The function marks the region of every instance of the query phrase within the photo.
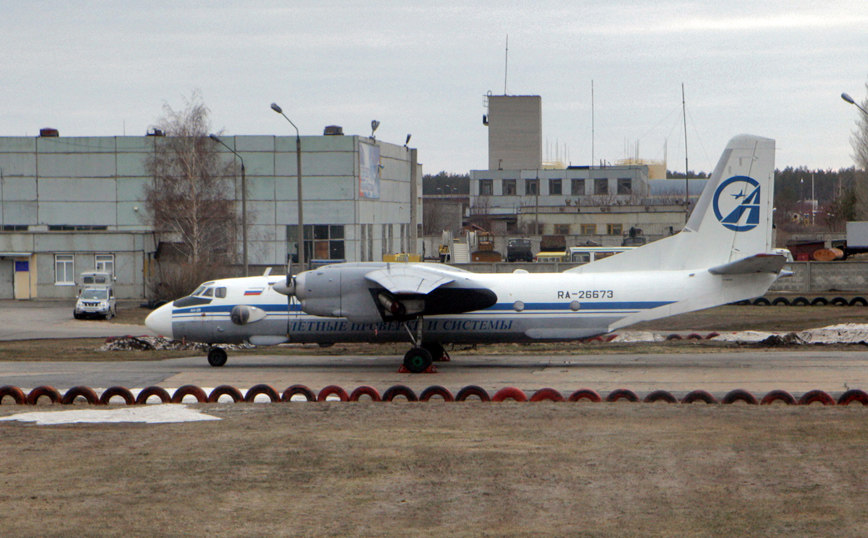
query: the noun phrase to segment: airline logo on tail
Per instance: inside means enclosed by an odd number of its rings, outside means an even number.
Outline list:
[[[760,184],[755,180],[746,176],[734,176],[722,182],[715,192],[713,200],[713,209],[716,217],[725,228],[738,232],[743,232],[751,230],[759,224],[760,218]]]

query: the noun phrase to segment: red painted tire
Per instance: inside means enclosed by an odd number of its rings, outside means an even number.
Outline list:
[[[208,403],[217,403],[222,395],[228,396],[233,399],[233,404],[245,400],[240,390],[234,386],[226,385],[221,385],[212,390],[208,398]]]
[[[687,394],[681,401],[681,403],[686,404],[691,404],[697,401],[701,401],[707,404],[715,404],[719,403],[717,399],[710,393],[706,391],[702,390],[694,390]]]
[[[133,405],[136,403],[131,391],[124,387],[117,386],[113,387],[110,387],[101,394],[99,400],[101,405],[109,405],[111,398],[118,396],[124,399],[125,405]]]
[[[703,338],[700,334],[696,333],[691,333],[685,338],[688,340],[702,340]]]
[[[763,397],[760,401],[760,405],[769,405],[776,401],[781,401],[788,405],[796,405],[796,400],[789,392],[782,390],[772,390]]]
[[[451,392],[444,387],[435,385],[436,386],[430,386],[423,390],[419,397],[419,401],[425,402],[430,400],[432,397],[439,396],[446,402],[453,402],[454,398]]]
[[[750,405],[756,405],[759,403],[753,394],[743,389],[734,389],[726,394],[721,401],[722,404],[732,404],[738,401],[742,401]]]
[[[665,340],[667,341],[676,340],[682,340],[682,337],[678,334],[673,333],[673,334],[668,335]]]
[[[349,397],[349,402],[358,402],[362,396],[367,396],[374,402],[378,402],[382,400],[382,399],[379,393],[375,388],[368,386],[360,386],[353,390]]]
[[[605,342],[608,343],[614,340],[619,335],[615,334],[609,334],[611,335],[607,335],[604,339]]]
[[[587,343],[594,342],[598,342],[602,343],[604,339],[600,336],[595,336],[593,337],[588,338],[583,342]]]
[[[712,339],[721,335],[717,332],[711,332],[707,334],[705,338],[708,340]]]
[[[84,386],[76,386],[68,390],[63,397],[61,403],[64,405],[72,405],[78,397],[84,397],[89,405],[100,405],[100,399],[91,388]]]
[[[529,401],[532,402],[550,401],[557,402],[565,402],[566,400],[562,393],[552,388],[543,388],[534,392],[534,394],[530,397]]]
[[[455,401],[465,401],[472,396],[476,396],[483,402],[490,402],[491,399],[488,393],[481,387],[474,385],[468,385],[459,390],[455,397]]]
[[[868,405],[868,394],[864,391],[857,389],[850,389],[841,395],[838,400],[838,405],[849,405],[850,403],[857,402],[863,405]]]
[[[394,385],[385,391],[382,396],[382,401],[390,402],[394,400],[395,397],[403,396],[410,402],[414,402],[418,401],[418,397],[412,389],[403,385]]]
[[[182,403],[185,396],[191,396],[195,397],[198,403],[207,403],[208,399],[206,394],[202,388],[194,385],[184,385],[176,390],[172,397],[171,402],[177,404]]]
[[[290,402],[292,397],[296,395],[301,395],[305,397],[308,402],[312,402],[317,401],[317,395],[310,389],[303,385],[296,384],[289,387],[283,392],[281,399],[282,402]]]
[[[615,402],[621,399],[625,399],[631,402],[638,402],[639,400],[638,396],[632,391],[628,389],[617,389],[609,393],[605,400],[607,402]]]
[[[657,390],[648,394],[643,400],[644,403],[653,403],[661,401],[668,403],[678,403],[678,401],[670,392],[663,390]]]
[[[144,389],[140,392],[136,398],[136,404],[141,405],[146,404],[148,399],[152,396],[157,396],[163,404],[170,403],[171,401],[171,397],[166,390],[161,387],[156,386],[152,386]]]
[[[527,402],[527,397],[523,391],[515,387],[505,387],[498,390],[491,398],[492,402],[502,402],[508,399],[511,399],[517,402]]]
[[[602,402],[601,396],[595,391],[591,389],[580,389],[573,392],[568,398],[568,402],[578,402],[583,399],[588,400],[593,403],[598,403]]]
[[[33,389],[28,395],[26,400],[28,405],[36,405],[40,396],[48,396],[52,404],[61,404],[62,398],[59,392],[51,386],[41,386]]]
[[[24,393],[19,387],[11,386],[4,386],[0,388],[0,405],[4,397],[8,396],[12,398],[17,405],[23,405],[27,403],[27,399]]]
[[[812,390],[807,392],[800,397],[798,401],[798,405],[809,405],[816,402],[820,402],[824,405],[835,405],[836,403],[834,399],[827,393],[821,390]]]
[[[345,390],[337,385],[330,385],[323,388],[319,393],[316,400],[322,402],[326,401],[327,397],[331,395],[337,395],[342,402],[348,402],[349,397]]]
[[[265,384],[257,384],[249,389],[246,394],[244,400],[248,403],[253,403],[257,395],[263,394],[267,396],[272,403],[281,401],[281,397],[271,385]]]

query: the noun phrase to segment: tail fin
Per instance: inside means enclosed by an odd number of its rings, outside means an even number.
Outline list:
[[[739,135],[730,140],[684,229],[678,234],[603,260],[568,270],[572,272],[588,273],[622,271],[672,270],[716,267],[758,254],[772,252],[772,233],[775,142],[771,139],[748,135]]]

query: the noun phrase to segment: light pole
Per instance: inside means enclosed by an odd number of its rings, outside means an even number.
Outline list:
[[[303,191],[302,186],[302,171],[301,144],[299,130],[295,125],[284,113],[281,107],[275,103],[271,103],[271,109],[280,114],[295,128],[296,132],[297,172],[297,184],[298,228],[298,262],[301,271],[305,270],[304,226],[302,196]]]
[[[241,161],[242,181],[241,187],[242,193],[242,253],[245,277],[249,276],[248,248],[247,229],[247,217],[246,204],[247,200],[246,175],[244,161],[241,155],[224,143],[219,137],[214,134],[208,136],[213,140],[219,143],[225,147],[237,157]]]
[[[858,104],[850,95],[846,93],[842,93],[841,98],[847,102],[857,107],[861,112],[867,116],[868,116],[868,111]]]

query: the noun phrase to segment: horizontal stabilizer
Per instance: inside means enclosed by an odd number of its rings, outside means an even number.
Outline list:
[[[382,286],[390,292],[397,295],[404,294],[420,294],[427,295],[436,288],[454,281],[453,277],[415,265],[389,264],[386,268],[373,271],[365,274],[365,278]]]
[[[710,268],[709,272],[716,275],[730,275],[760,273],[779,273],[787,261],[784,255],[770,254],[758,254],[753,256],[736,261]]]

